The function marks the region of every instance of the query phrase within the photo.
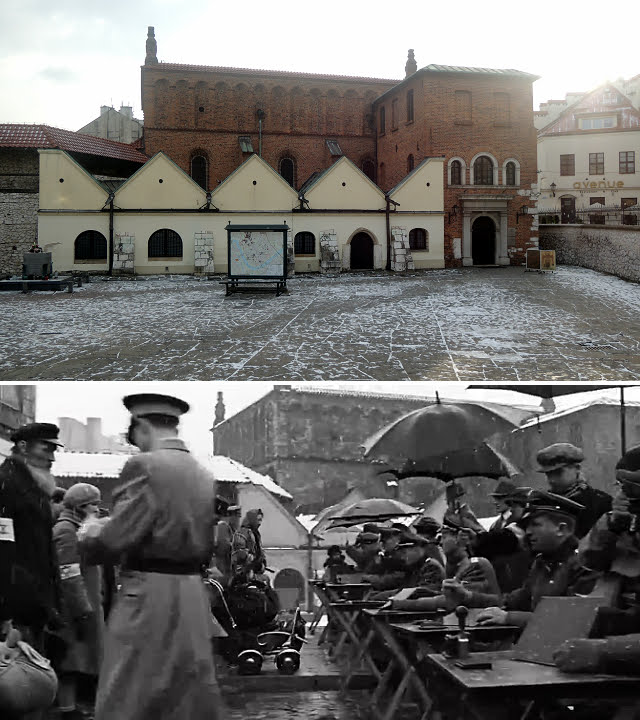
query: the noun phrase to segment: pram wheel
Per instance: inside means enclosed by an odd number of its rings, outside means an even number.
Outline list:
[[[300,668],[300,655],[299,651],[292,649],[285,649],[276,655],[276,665],[278,670],[281,674],[290,675],[294,674]]]
[[[263,661],[263,657],[261,653],[256,650],[250,649],[240,652],[237,658],[239,675],[255,675],[260,674]]]

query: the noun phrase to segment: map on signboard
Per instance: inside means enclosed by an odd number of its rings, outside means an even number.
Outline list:
[[[229,231],[229,277],[282,277],[286,275],[286,260],[284,252],[282,231],[255,230]]]

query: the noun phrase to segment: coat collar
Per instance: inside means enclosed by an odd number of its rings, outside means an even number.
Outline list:
[[[158,449],[167,449],[184,451],[185,452],[189,452],[183,440],[177,437],[168,437],[160,440],[159,442]]]

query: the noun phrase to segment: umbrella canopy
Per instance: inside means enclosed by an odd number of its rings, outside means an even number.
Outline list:
[[[329,527],[347,527],[373,521],[383,521],[398,517],[405,517],[420,514],[420,510],[398,500],[382,498],[374,498],[356,502],[345,507],[331,517]]]
[[[593,391],[618,388],[620,384],[594,385],[583,384],[579,385],[549,384],[551,385],[515,383],[511,385],[501,385],[487,384],[469,385],[467,389],[500,390],[506,390],[530,395],[546,399],[567,395]]]
[[[365,457],[384,462],[396,472],[404,473],[410,469],[420,467],[421,463],[429,458],[451,455],[457,451],[479,448],[485,440],[495,435],[513,430],[518,425],[497,409],[490,409],[479,403],[444,403],[440,402],[404,415],[369,438],[364,442]]]

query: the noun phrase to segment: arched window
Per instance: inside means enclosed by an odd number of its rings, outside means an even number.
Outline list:
[[[315,255],[315,238],[312,232],[304,231],[296,234],[294,240],[294,251],[295,255]]]
[[[202,155],[195,155],[191,161],[191,176],[193,180],[205,190],[207,190],[207,159]]]
[[[423,228],[414,228],[409,233],[409,245],[411,250],[428,250],[428,232]]]
[[[462,165],[460,161],[454,160],[451,164],[450,168],[451,176],[450,185],[462,185]]]
[[[156,230],[150,237],[148,243],[148,258],[182,258],[183,254],[183,245],[182,240],[178,233],[170,229],[164,229]]]
[[[407,173],[411,173],[414,168],[414,158],[413,154],[409,154],[407,160]]]
[[[94,230],[87,230],[79,234],[75,240],[74,245],[74,261],[85,260],[107,260],[107,240],[103,234]]]
[[[507,162],[505,170],[505,185],[512,186],[516,185],[516,167],[514,162]]]
[[[295,164],[293,159],[287,157],[280,160],[279,167],[279,173],[286,181],[290,186],[294,187],[295,179]]]
[[[486,156],[479,156],[474,163],[474,185],[493,185],[493,164],[490,158]]]
[[[370,159],[365,159],[362,163],[362,171],[368,178],[374,182],[376,182],[376,166],[374,161]]]

